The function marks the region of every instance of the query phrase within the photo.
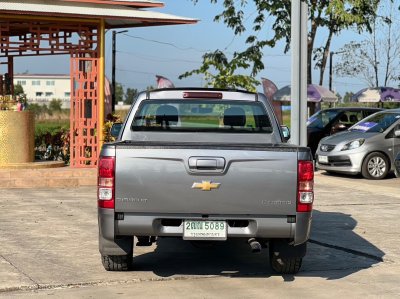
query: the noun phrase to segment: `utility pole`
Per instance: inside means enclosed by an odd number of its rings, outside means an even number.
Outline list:
[[[116,83],[115,79],[116,57],[116,30],[112,31],[112,88],[111,92],[112,98],[112,112],[114,115],[115,111],[115,107],[116,101],[115,95]]]
[[[111,92],[112,100],[112,113],[116,112],[115,111],[116,99],[116,81],[115,77],[116,69],[116,35],[122,33],[128,32],[128,30],[118,31],[120,32],[115,31],[112,31],[112,88]]]
[[[291,143],[302,146],[307,146],[307,80],[307,40],[308,34],[307,30],[308,12],[308,5],[306,1],[296,0],[291,0],[291,33],[292,69],[291,110],[291,130],[292,132]]]

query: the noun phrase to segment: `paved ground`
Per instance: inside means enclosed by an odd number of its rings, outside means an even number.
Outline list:
[[[58,298],[113,298],[117,296],[124,298],[177,298],[264,298],[268,296],[316,298],[349,297],[353,298],[362,297],[400,298],[400,241],[398,227],[400,208],[400,179],[392,178],[380,182],[368,181],[357,177],[333,176],[321,174],[316,175],[316,198],[312,237],[302,270],[297,276],[281,276],[273,274],[269,268],[267,254],[251,254],[246,244],[234,242],[220,243],[213,247],[199,248],[182,241],[161,239],[156,246],[137,248],[134,260],[135,270],[127,273],[111,273],[103,270],[97,248],[96,192],[94,186],[69,189],[0,189],[0,297],[15,298],[31,298],[52,296]]]

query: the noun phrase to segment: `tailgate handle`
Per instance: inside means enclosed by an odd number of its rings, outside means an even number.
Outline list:
[[[225,165],[225,159],[221,157],[190,157],[189,160],[189,166],[190,170],[195,171],[221,171],[224,169]]]

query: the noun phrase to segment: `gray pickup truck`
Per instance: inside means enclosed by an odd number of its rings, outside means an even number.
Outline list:
[[[268,247],[271,267],[278,273],[298,273],[306,251],[306,244],[309,237],[312,216],[314,168],[309,148],[290,145],[285,142],[281,129],[271,106],[263,94],[240,91],[190,88],[192,89],[163,89],[139,94],[120,130],[117,141],[103,146],[99,160],[98,196],[99,247],[104,268],[111,271],[129,270],[133,261],[134,236],[137,241],[136,246],[149,246],[161,237],[171,237],[194,241],[224,241],[230,238],[242,238],[255,253]]]

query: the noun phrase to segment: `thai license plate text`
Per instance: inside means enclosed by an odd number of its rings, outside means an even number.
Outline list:
[[[188,240],[227,240],[227,225],[226,221],[218,221],[188,220],[184,220],[184,232],[183,239]]]

